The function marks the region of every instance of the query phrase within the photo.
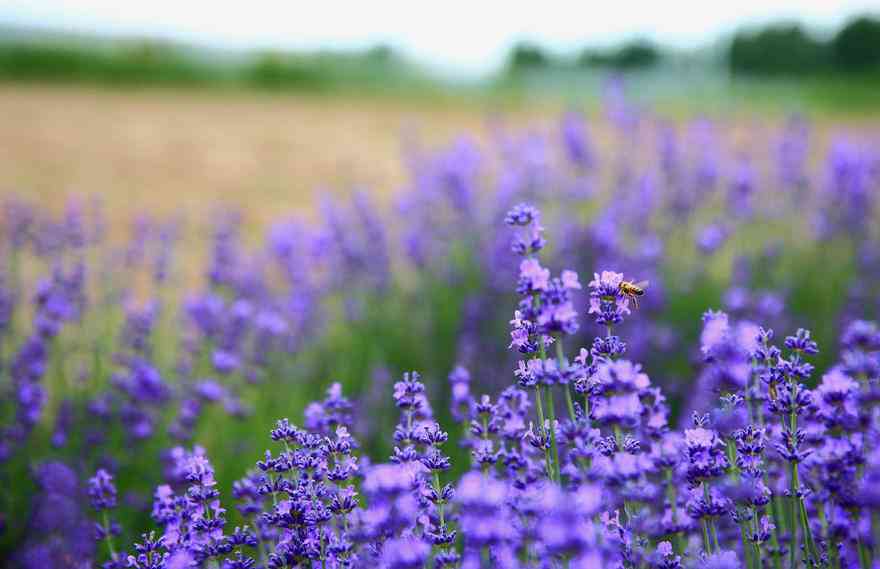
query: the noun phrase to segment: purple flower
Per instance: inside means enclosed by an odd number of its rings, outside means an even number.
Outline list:
[[[520,228],[520,232],[515,236],[511,244],[511,250],[518,255],[526,256],[538,253],[545,245],[545,241],[542,235],[544,230],[540,223],[540,213],[535,207],[528,204],[519,204],[510,210],[505,217],[505,222],[509,225]]]
[[[431,546],[423,541],[414,537],[404,537],[389,540],[383,545],[381,562],[383,567],[390,569],[418,569],[423,567],[431,552]]]
[[[589,283],[590,293],[590,305],[588,313],[593,315],[597,323],[601,325],[608,325],[617,324],[623,321],[623,317],[631,312],[629,306],[629,298],[621,292],[620,285],[623,281],[623,274],[610,271],[602,271],[601,274],[594,272],[594,279]]]
[[[394,383],[394,399],[398,408],[405,411],[414,411],[419,409],[423,403],[423,395],[425,388],[424,384],[420,380],[420,376],[418,372],[405,372],[402,381]]]
[[[757,526],[756,530],[750,537],[751,541],[757,544],[762,544],[766,542],[770,539],[772,532],[776,527],[768,516],[762,516]]]
[[[215,350],[212,357],[212,363],[216,371],[221,374],[228,374],[237,370],[241,364],[239,356],[232,352],[224,350]]]
[[[540,291],[544,291],[549,287],[550,275],[550,271],[542,267],[537,259],[533,258],[529,258],[523,260],[520,264],[520,271],[519,292],[522,294],[531,294]]]
[[[690,482],[695,484],[707,479],[719,477],[724,474],[729,465],[724,452],[724,444],[716,432],[698,424],[692,429],[684,430],[687,458],[687,477]]]
[[[226,395],[226,389],[221,385],[215,381],[211,380],[202,380],[196,384],[195,391],[198,395],[201,398],[208,402],[214,402],[222,400]]]
[[[538,505],[540,518],[537,524],[537,535],[548,554],[575,557],[581,556],[596,548],[598,533],[590,518],[600,512],[602,500],[599,488],[587,485],[580,488],[576,494],[570,495],[553,485],[546,488],[541,494]]]
[[[672,545],[669,541],[663,541],[658,544],[653,556],[652,566],[658,569],[681,569],[682,565],[681,560],[681,556],[675,555]]]
[[[737,465],[742,471],[756,473],[761,472],[762,464],[762,458],[767,439],[765,429],[751,424],[745,428],[737,430],[732,435],[734,439],[737,452]]]
[[[367,509],[359,513],[359,534],[366,540],[374,539],[381,536],[397,533],[415,524],[419,509],[418,501],[412,491],[414,479],[411,473],[405,466],[393,464],[381,464],[373,467],[367,471],[362,488],[369,505]]]
[[[18,559],[13,565],[21,564],[25,567],[68,567],[70,559],[89,560],[93,558],[95,530],[94,525],[85,515],[82,505],[82,489],[75,472],[62,462],[49,461],[39,464],[33,472],[33,477],[37,487],[30,506],[31,510],[26,522],[24,537],[19,545]]]
[[[700,558],[696,565],[700,569],[742,569],[742,565],[734,551],[726,550],[720,550],[710,555]]]
[[[880,330],[876,323],[862,320],[856,320],[847,326],[841,337],[841,343],[844,348],[850,350],[858,349],[867,352],[880,350]]]
[[[579,112],[571,111],[563,115],[560,125],[561,136],[566,155],[570,162],[577,167],[583,169],[588,169],[592,167],[594,163],[594,159],[593,152],[585,124],[584,118]]]
[[[507,348],[511,349],[515,349],[521,353],[526,354],[537,352],[539,348],[535,341],[532,340],[536,330],[534,323],[524,318],[522,312],[518,310],[514,312],[514,317],[510,322],[512,329],[510,333],[511,341]]]
[[[723,246],[729,236],[729,230],[723,225],[719,223],[714,223],[702,228],[698,233],[696,241],[699,251],[705,255],[710,255],[715,252]]]
[[[632,428],[638,425],[645,410],[641,397],[646,394],[650,384],[648,376],[641,371],[642,367],[627,360],[603,361],[598,364],[595,375],[590,378],[593,396],[592,418],[601,424],[622,426]]]
[[[353,405],[342,393],[342,385],[335,381],[326,391],[324,401],[310,403],[304,412],[305,420],[304,424],[307,430],[327,435],[337,431],[339,426],[351,428],[353,421],[352,417]],[[414,372],[416,382],[419,375]]]
[[[540,212],[533,206],[529,204],[523,203],[515,206],[505,215],[505,223],[512,226],[519,226],[524,227],[538,221],[540,217]]]
[[[455,499],[460,508],[460,526],[465,542],[465,550],[479,551],[482,547],[498,545],[515,538],[515,531],[512,525],[505,520],[507,493],[507,489],[504,483],[476,472],[469,472],[462,477],[456,489]]]
[[[818,353],[818,346],[816,342],[811,339],[809,330],[799,328],[797,331],[795,336],[789,336],[785,338],[785,347],[793,351],[809,355],[814,355]]]
[[[55,424],[51,439],[51,443],[53,447],[58,448],[65,446],[74,418],[74,414],[73,403],[69,400],[65,399],[61,404],[56,417]]]
[[[816,415],[831,429],[840,427],[850,431],[858,427],[860,407],[858,399],[859,383],[844,373],[840,367],[834,367],[824,375],[820,384],[812,393],[811,400],[815,408]]]
[[[703,329],[700,336],[701,348],[704,355],[710,354],[713,350],[721,345],[729,339],[730,329],[729,319],[726,313],[709,310],[703,316]]]
[[[470,383],[471,379],[470,374],[465,367],[458,364],[449,375],[448,379],[450,386],[450,410],[454,419],[459,422],[469,418],[472,414],[475,402],[470,392]]]
[[[553,385],[560,382],[564,376],[560,371],[555,360],[550,359],[542,360],[538,358],[533,358],[524,363],[523,359],[518,361],[518,368],[514,371],[514,375],[518,378],[519,387],[530,388],[539,384],[546,385]]]
[[[88,494],[93,508],[99,512],[103,510],[115,508],[116,504],[116,488],[113,482],[113,478],[105,469],[98,469],[94,477],[90,478],[88,482]]]

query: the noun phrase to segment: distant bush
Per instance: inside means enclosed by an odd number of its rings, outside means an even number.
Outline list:
[[[834,37],[831,43],[834,64],[844,70],[855,71],[880,70],[880,19],[862,16],[847,23]]]
[[[244,74],[245,81],[257,87],[272,89],[293,88],[297,87],[320,88],[327,86],[328,79],[318,66],[311,62],[299,59],[287,58],[281,54],[269,53],[259,57],[245,69]]]
[[[738,31],[731,44],[728,55],[728,59],[731,70],[738,73],[765,74],[783,74],[790,75],[816,72],[827,68],[829,60],[829,50],[826,44],[814,38],[797,23],[790,24],[775,24],[753,32]]]
[[[0,78],[26,80],[87,81],[127,84],[162,83],[204,83],[216,79],[216,72],[207,65],[196,61],[191,61],[174,47],[152,42],[137,42],[115,45],[107,48],[73,45],[28,43],[0,45]]]
[[[49,78],[62,79],[75,79],[95,75],[99,66],[95,59],[87,57],[78,51],[54,46],[44,46],[14,45],[3,47],[0,51],[0,75],[7,78],[24,79]]]
[[[57,82],[86,82],[117,85],[233,85],[263,89],[321,90],[344,86],[379,88],[417,83],[421,79],[415,69],[407,65],[391,47],[380,45],[358,52],[321,52],[304,54],[275,51],[237,58],[209,51],[150,41],[103,42],[99,41],[71,42],[33,40],[0,43],[0,80],[52,81]]]
[[[538,45],[526,42],[517,44],[513,47],[508,57],[507,68],[512,71],[546,69],[553,65],[552,58]]]
[[[653,67],[662,59],[660,50],[656,45],[645,40],[634,40],[617,48],[607,50],[585,49],[575,62],[580,66],[593,67],[608,67],[618,69],[633,69]]]

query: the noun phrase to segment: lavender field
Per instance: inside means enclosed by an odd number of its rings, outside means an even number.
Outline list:
[[[880,564],[880,401],[880,130],[801,115],[782,120],[666,118],[630,103],[622,91],[610,89],[600,109],[545,117],[525,126],[493,120],[432,145],[406,139],[396,160],[405,174],[402,186],[329,193],[311,210],[284,211],[285,201],[201,201],[188,195],[185,213],[166,189],[162,208],[120,211],[124,198],[85,195],[66,201],[37,199],[24,188],[3,193],[0,288],[0,566],[30,568],[249,569],[373,567],[389,568],[873,568]]]

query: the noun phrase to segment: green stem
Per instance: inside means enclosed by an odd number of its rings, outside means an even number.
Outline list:
[[[781,515],[779,512],[779,500],[777,496],[772,495],[770,505],[770,511],[774,526],[771,532],[770,538],[771,548],[771,555],[774,569],[782,569],[782,561],[780,553],[780,549],[779,532],[781,528]],[[763,409],[763,405],[756,405],[756,415],[758,423],[761,428],[765,428],[765,423]],[[770,487],[769,477],[766,471],[762,474],[764,483],[767,487]]]
[[[488,546],[484,546],[481,550],[481,567],[485,567],[487,568],[491,567],[491,559],[490,552]]]
[[[834,569],[839,568],[839,559],[837,553],[837,547],[830,542],[828,524],[824,506],[822,502],[818,500],[817,505],[817,511],[822,530],[821,537],[828,545],[829,568]]]
[[[782,569],[782,562],[780,549],[779,532],[782,526],[781,521],[780,506],[778,496],[773,496],[770,503],[771,515],[774,521],[774,528],[771,532],[770,541],[773,550],[771,554],[773,559],[774,569]],[[764,477],[765,485],[769,481],[766,472]]]
[[[570,386],[566,385],[564,389],[565,400],[568,412],[571,419],[574,423],[576,419],[576,415],[571,394]]]
[[[871,516],[871,528],[873,541],[876,549],[880,544],[880,514],[872,513]]]
[[[567,368],[561,336],[558,336],[556,343],[556,356],[559,369],[564,372]],[[569,385],[567,383],[564,387],[565,400],[570,420],[575,423],[576,417]]]
[[[798,496],[799,512],[799,517],[804,535],[808,552],[814,563],[818,563],[819,559],[819,553],[812,534],[812,530],[809,523],[809,518],[804,501],[802,496]],[[796,481],[799,481],[799,472],[797,462],[793,466]]]
[[[790,537],[789,560],[791,569],[797,569],[797,562],[798,536],[796,512],[796,499],[794,495],[790,496],[789,513],[789,529]],[[791,493],[795,491],[790,488]]]
[[[618,450],[622,450],[623,444],[623,436],[622,431],[619,426],[615,424],[613,427],[613,431],[616,444],[617,444]]]
[[[482,418],[482,432],[481,437],[484,441],[488,441],[488,418],[485,414]],[[481,467],[483,474],[488,474],[489,470],[489,463],[483,463]]]
[[[558,462],[558,450],[556,446],[555,429],[553,424],[555,421],[555,412],[552,405],[552,393],[549,400],[551,404],[548,412],[550,415],[550,424],[551,449],[548,449],[545,448],[545,459],[547,464],[548,476],[553,482],[555,469],[553,458]],[[546,430],[543,408],[543,390],[540,384],[537,387],[536,397],[540,423],[541,433],[546,436]],[[539,342],[539,356],[543,368],[547,358],[545,342],[545,338],[541,335],[538,340]],[[551,458],[551,450],[552,449],[553,456]]]
[[[105,534],[105,539],[111,559],[114,560],[116,559],[116,554],[113,540],[111,530],[111,523],[110,525],[108,514],[105,509],[102,513],[102,517]]]
[[[665,471],[666,486],[667,499],[670,504],[673,524],[677,525],[678,521],[677,502],[677,490],[673,482],[673,472],[672,468],[667,468]],[[680,533],[677,530],[673,535],[673,544],[675,552],[681,554],[683,550],[680,543],[681,539]]]
[[[548,403],[547,401],[548,409],[549,429],[550,431],[551,445],[556,471],[556,481],[561,482],[561,470],[559,460],[559,455],[555,425],[556,421],[555,414],[555,408],[552,385],[547,389]]]
[[[592,422],[590,419],[590,402],[589,393],[584,393],[584,413],[586,420],[590,421],[592,426]]]
[[[440,523],[441,528],[445,528],[445,516],[444,514],[445,502],[442,498],[438,502],[438,512]],[[440,497],[441,489],[441,484],[439,475],[439,471],[434,471],[433,477],[435,492]]]
[[[544,436],[545,420],[542,401],[543,397],[542,387],[539,383],[536,387],[535,397],[538,417],[540,425],[539,429],[539,433],[542,437]],[[552,482],[554,475],[554,471],[550,449],[544,446],[545,458],[545,463],[548,476]]]
[[[744,554],[747,569],[748,568],[754,568],[754,563],[752,556],[751,548],[749,547],[749,543],[747,527],[748,521],[743,521],[739,523],[740,529],[742,547]]]
[[[763,569],[761,546],[759,542],[755,541],[753,544],[753,560],[755,569]],[[754,512],[753,520],[755,532],[757,534],[760,527],[760,515],[761,513],[757,508]]]
[[[737,484],[740,482],[740,470],[737,464],[737,457],[735,443],[732,439],[726,440],[726,449],[729,467],[729,473]],[[749,535],[748,520],[745,519],[739,522],[742,546],[747,568],[752,568],[754,564],[752,557],[752,552],[749,543],[748,533]]]
[[[792,462],[789,471],[789,503],[787,524],[790,536],[789,557],[790,569],[797,569],[798,529],[799,523],[797,509],[797,485],[795,464]],[[797,421],[797,414],[793,408],[789,415],[789,425],[786,426],[785,417],[781,417],[782,425],[782,434],[785,435],[786,427],[789,431],[789,442],[793,447],[795,442],[790,439],[795,437]],[[795,400],[797,393],[797,384],[790,380],[792,391],[791,399]]]
[[[860,532],[856,529],[855,533],[860,567],[862,569],[871,569],[871,562],[869,553],[861,537]],[[860,520],[860,516],[858,512],[855,512],[854,517],[855,527],[858,528]]]
[[[711,534],[712,538],[716,551],[720,551],[720,547],[718,539],[717,532],[714,521],[711,516],[707,518],[707,525]],[[709,485],[707,481],[703,481],[703,488],[704,498],[708,506],[711,500],[709,489]]]
[[[711,544],[709,536],[708,527],[708,521],[704,518],[701,522],[702,530],[702,534],[704,550],[707,555],[711,555],[712,551]]]
[[[800,494],[799,470],[797,461],[792,461],[790,470],[791,516],[792,553],[790,557],[793,568],[795,562],[798,539],[796,526],[800,526],[803,533],[806,547],[806,552],[816,564],[819,558],[818,551],[813,538],[803,498]],[[798,418],[796,411],[792,409],[790,416],[790,437],[796,437]],[[793,394],[792,399],[796,399],[798,388],[796,379],[790,378],[790,383]],[[792,439],[791,444],[795,445],[796,441]]]

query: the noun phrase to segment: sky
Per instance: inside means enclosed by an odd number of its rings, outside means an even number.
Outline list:
[[[443,2],[379,0],[0,0],[0,23],[123,36],[154,36],[221,48],[354,49],[384,43],[401,50],[412,59],[440,70],[470,74],[484,73],[500,65],[509,47],[520,40],[532,40],[561,53],[572,52],[585,45],[602,46],[635,36],[685,48],[707,44],[739,27],[782,18],[795,19],[818,29],[832,30],[853,14],[868,11],[880,14],[880,0],[738,0],[734,1],[618,0],[598,2],[594,0],[447,0]]]

